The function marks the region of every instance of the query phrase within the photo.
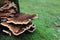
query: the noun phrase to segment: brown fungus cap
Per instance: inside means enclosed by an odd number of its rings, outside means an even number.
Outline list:
[[[26,25],[21,25],[9,24],[7,22],[3,22],[0,24],[6,27],[10,29],[9,30],[15,35],[17,35],[21,34],[32,27],[33,26],[33,22],[32,24],[31,22]]]
[[[3,30],[4,33],[5,31],[5,33],[10,35],[11,37],[11,32],[7,30]]]
[[[18,11],[17,8],[16,4],[14,2],[10,2],[7,4],[3,5],[0,9],[0,13],[16,13]]]
[[[34,32],[36,28],[34,24],[30,29],[27,30],[32,33],[33,32]]]
[[[32,19],[37,17],[37,14],[30,14],[32,15],[28,14],[18,14],[16,15],[15,16],[15,17],[10,18],[6,18],[8,19],[7,23],[11,23],[18,24],[28,24],[31,20]]]
[[[9,17],[13,17],[14,15],[15,13],[16,15],[17,9],[16,4],[14,2],[10,2],[4,5],[0,8],[0,20],[2,18],[6,19],[5,18]],[[5,1],[6,1],[7,0],[5,0]]]

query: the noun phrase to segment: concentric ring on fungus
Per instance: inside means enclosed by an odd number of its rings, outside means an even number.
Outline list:
[[[10,29],[9,30],[15,35],[17,35],[21,34],[32,27],[34,24],[30,22],[26,25],[22,24],[24,25],[19,24],[21,25],[9,24],[7,22],[3,22],[0,24],[6,27]]]
[[[15,16],[15,17],[10,18],[6,18],[8,19],[7,23],[11,23],[18,24],[28,24],[32,19],[37,18],[38,15],[36,14],[30,14],[32,15],[28,14],[18,14],[16,15]]]

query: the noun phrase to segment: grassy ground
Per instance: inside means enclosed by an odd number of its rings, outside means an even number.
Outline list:
[[[20,35],[18,37],[12,36],[11,37],[7,35],[5,35],[4,33],[2,34],[0,33],[0,40],[60,40],[60,27],[55,27],[56,22],[57,24],[60,24],[60,0],[19,0],[19,3],[20,3],[20,8],[22,13],[23,12],[23,13],[29,13],[29,14],[39,14],[39,16],[38,19],[33,20],[34,23],[35,23],[36,26],[36,31],[32,33],[26,32]],[[4,35],[3,34],[4,34]]]

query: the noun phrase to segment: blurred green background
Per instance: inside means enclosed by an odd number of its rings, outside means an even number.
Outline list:
[[[35,26],[36,24],[36,28],[35,32],[31,33],[27,32],[27,31],[24,33],[18,36],[17,37],[12,35],[13,36],[5,35],[5,33],[0,33],[0,40],[60,40],[60,27],[56,27],[55,24],[60,24],[60,0],[19,0],[18,3],[19,1],[20,8],[19,8],[22,13],[31,14],[38,14],[38,16],[39,14],[38,19],[35,19],[31,22],[34,22]]]

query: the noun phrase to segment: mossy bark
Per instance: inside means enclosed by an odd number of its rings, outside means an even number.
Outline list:
[[[0,0],[0,8],[3,4],[4,0]]]

